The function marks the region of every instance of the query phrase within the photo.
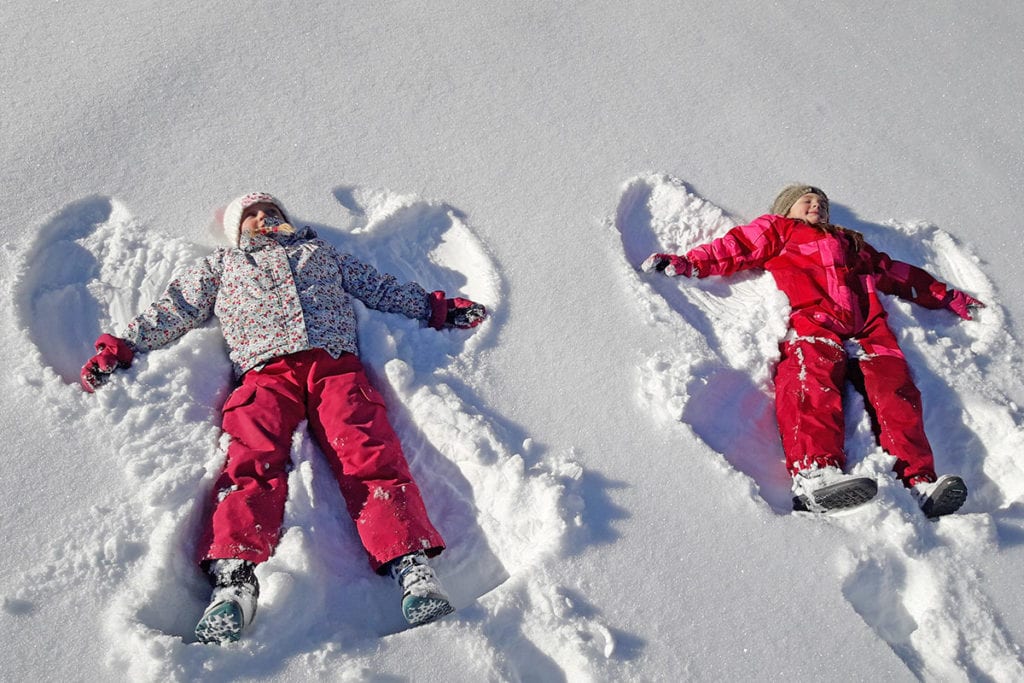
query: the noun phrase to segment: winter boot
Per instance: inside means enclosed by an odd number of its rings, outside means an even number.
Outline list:
[[[249,626],[254,619],[260,587],[254,573],[255,564],[249,561],[234,559],[214,560],[210,565],[209,572],[215,583],[210,603],[195,628],[195,634],[200,643],[219,644],[238,641],[243,630]]]
[[[918,502],[924,514],[929,518],[935,518],[953,513],[959,509],[965,502],[968,494],[966,485],[961,477],[954,475],[943,475],[934,482],[919,482],[910,488],[912,494]]]
[[[428,563],[426,555],[422,551],[398,557],[389,564],[389,572],[403,590],[402,611],[405,618],[410,625],[416,626],[433,621],[450,613],[454,610],[435,573]]]
[[[794,510],[822,513],[859,506],[871,500],[877,494],[877,481],[868,477],[861,477],[845,474],[836,466],[827,466],[800,471],[793,478],[792,490],[794,494],[793,502]]]

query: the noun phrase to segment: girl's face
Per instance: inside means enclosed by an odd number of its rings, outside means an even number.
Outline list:
[[[243,211],[240,225],[240,229],[243,234],[254,234],[265,232],[268,227],[267,222],[268,217],[271,219],[270,223],[273,224],[284,222],[284,217],[281,211],[276,205],[266,202],[259,202],[248,207]]]
[[[802,196],[796,201],[788,212],[787,217],[802,220],[812,225],[816,225],[828,221],[828,204],[818,194],[812,193],[807,193]]]

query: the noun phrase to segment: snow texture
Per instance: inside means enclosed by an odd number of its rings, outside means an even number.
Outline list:
[[[952,6],[725,2],[683,7],[659,2],[515,3],[184,3],[173,12],[154,4],[9,2],[0,7],[6,47],[0,54],[1,308],[0,497],[0,681],[574,681],[753,680],[1022,681],[1024,524],[1024,328],[1019,220],[1024,211],[1024,92],[1018,86],[1024,4],[998,2]],[[224,647],[199,645],[190,634],[211,590],[195,563],[197,536],[224,451],[218,411],[232,384],[230,365],[215,321],[135,363],[92,396],[79,390],[77,376],[99,333],[114,332],[159,293],[176,271],[222,244],[215,217],[232,198],[254,189],[281,196],[292,220],[386,272],[485,303],[492,315],[477,329],[436,332],[418,322],[357,307],[362,355],[385,400],[447,551],[433,562],[458,611],[434,624],[406,629],[395,584],[371,572],[325,462],[302,427],[295,436],[285,534],[275,555],[257,570],[262,590],[256,621],[242,642]],[[915,263],[988,304],[971,323],[887,297],[885,304],[921,390],[938,470],[963,476],[971,493],[961,513],[933,522],[924,519],[875,443],[859,396],[848,391],[847,455],[852,469],[880,482],[876,502],[829,518],[793,513],[772,404],[771,372],[786,325],[787,301],[762,272],[696,281],[638,271],[651,251],[682,251],[763,213],[780,187],[798,180],[827,190],[834,218],[894,257]]]

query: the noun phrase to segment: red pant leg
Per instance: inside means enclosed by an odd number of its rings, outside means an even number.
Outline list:
[[[269,362],[264,368],[246,373],[240,386],[229,397],[223,408],[222,429],[231,437],[223,470],[214,487],[213,509],[203,544],[203,559],[237,558],[262,563],[271,555],[279,539],[287,493],[288,469],[293,433],[305,415],[303,392],[291,365],[291,356]]]
[[[895,457],[894,472],[908,486],[919,481],[934,481],[936,477],[933,454],[924,429],[921,395],[912,378],[910,369],[894,335],[883,320],[877,323],[863,339],[858,339],[866,354],[858,360],[863,377],[865,398],[874,414],[874,422],[879,443],[884,450]]]
[[[361,540],[375,571],[396,557],[419,550],[435,555],[444,548],[443,540],[430,521],[419,490],[413,479],[398,439],[389,422],[382,397],[370,383],[358,358],[348,353],[336,360],[321,352],[309,378],[309,427],[332,466]]]
[[[793,474],[816,465],[821,467],[832,465],[843,468],[845,464],[845,427],[842,400],[846,369],[846,354],[841,345],[825,340],[802,337],[782,344],[781,355],[775,374],[775,398],[777,419],[788,469]]]

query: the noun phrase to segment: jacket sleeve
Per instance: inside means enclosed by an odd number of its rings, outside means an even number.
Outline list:
[[[401,283],[393,275],[381,273],[371,266],[362,262],[350,254],[343,254],[338,257],[343,289],[372,309],[390,313],[398,313],[414,319],[429,320],[431,310],[427,292],[418,284],[414,282]]]
[[[887,254],[878,251],[865,243],[863,250],[873,267],[877,289],[887,294],[894,295],[930,309],[945,308],[954,291],[923,269],[891,258]]]
[[[780,252],[785,239],[777,227],[774,215],[765,215],[747,225],[735,227],[722,237],[688,251],[686,257],[694,267],[696,276],[701,278],[711,275],[729,275],[742,270],[763,266],[765,262]]]
[[[219,250],[182,272],[170,282],[161,297],[128,323],[122,337],[138,352],[145,352],[168,344],[201,325],[212,316],[221,280],[223,250]]]

